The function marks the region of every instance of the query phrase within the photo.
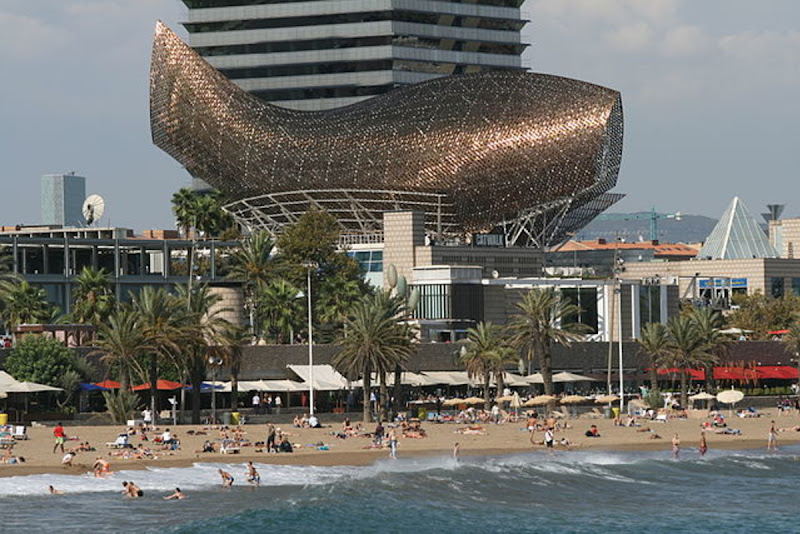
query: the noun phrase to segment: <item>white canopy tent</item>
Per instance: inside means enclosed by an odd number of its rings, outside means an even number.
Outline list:
[[[596,381],[595,379],[582,375],[565,371],[553,375],[553,382],[589,382]]]
[[[313,365],[313,389],[321,391],[332,391],[346,389],[352,386],[345,377],[329,365]],[[310,381],[309,370],[309,366],[305,365],[293,365],[291,364],[286,366],[305,382],[304,389],[308,389],[308,385]]]
[[[427,377],[435,382],[435,384],[442,384],[454,386],[471,384],[468,378],[466,372],[452,371],[425,371],[423,374]]]

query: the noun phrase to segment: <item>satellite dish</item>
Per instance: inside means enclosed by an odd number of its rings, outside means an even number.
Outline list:
[[[104,200],[100,195],[92,194],[85,199],[82,210],[83,215],[88,225],[90,225],[101,218],[104,212],[104,208],[105,204]]]

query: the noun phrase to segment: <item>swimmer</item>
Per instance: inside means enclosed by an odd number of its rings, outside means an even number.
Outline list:
[[[55,488],[51,485],[49,485],[48,488],[49,493],[55,495],[62,495],[65,493],[64,492]]]
[[[772,420],[770,429],[768,433],[767,451],[778,451],[777,440],[777,431],[775,426],[775,422],[776,421]]]
[[[672,454],[674,459],[678,459],[680,450],[680,441],[678,433],[675,433],[674,437],[673,437],[671,442],[672,444]]]
[[[143,497],[143,491],[137,486],[132,482],[125,481],[122,484],[124,488],[123,493],[124,497],[129,498],[138,498]]]
[[[168,496],[163,497],[164,500],[182,500],[186,498],[185,494],[178,488],[176,486],[174,493]]]
[[[699,448],[700,455],[703,456],[705,455],[708,449],[707,443],[706,436],[704,431],[701,431],[701,434]]]
[[[252,461],[248,461],[247,464],[248,471],[247,476],[247,481],[255,486],[260,486],[260,476],[254,466]]]
[[[218,472],[222,479],[222,488],[229,488],[233,485],[234,479],[231,474],[218,468]]]
[[[460,461],[459,460],[460,447],[460,443],[456,442],[454,446],[453,453],[453,457],[456,462]]]

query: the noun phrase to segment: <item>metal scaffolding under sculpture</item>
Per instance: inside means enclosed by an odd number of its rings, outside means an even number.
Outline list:
[[[261,101],[227,80],[160,22],[156,26],[150,77],[151,130],[154,143],[180,162],[192,174],[219,189],[228,201],[226,208],[248,226],[277,232],[314,205],[335,214],[345,234],[380,235],[384,210],[415,209],[426,212],[426,226],[442,235],[502,229],[511,245],[550,246],[561,242],[622,196],[607,193],[616,183],[622,152],[623,123],[620,93],[608,88],[556,76],[515,71],[497,71],[441,78],[402,88],[350,106],[315,112],[288,110]]]

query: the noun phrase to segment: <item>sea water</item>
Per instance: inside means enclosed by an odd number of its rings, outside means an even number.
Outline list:
[[[235,463],[199,463],[190,468],[156,468],[118,473],[104,481],[87,476],[35,475],[0,479],[0,531],[9,532],[200,532],[407,532],[549,532],[799,532],[795,498],[800,478],[799,447],[787,447],[778,453],[712,450],[702,459],[695,450],[682,451],[680,460],[673,460],[669,452],[538,452],[498,457],[466,457],[457,462],[447,456],[379,461],[368,467],[324,467],[257,464],[262,486],[250,487],[245,480],[246,465]],[[132,480],[144,490],[144,499],[123,499],[120,493],[123,480]],[[234,487],[224,491],[220,486],[219,467],[236,477]],[[161,499],[178,485],[189,497],[181,502]],[[46,494],[49,483],[67,493],[56,496]]]

